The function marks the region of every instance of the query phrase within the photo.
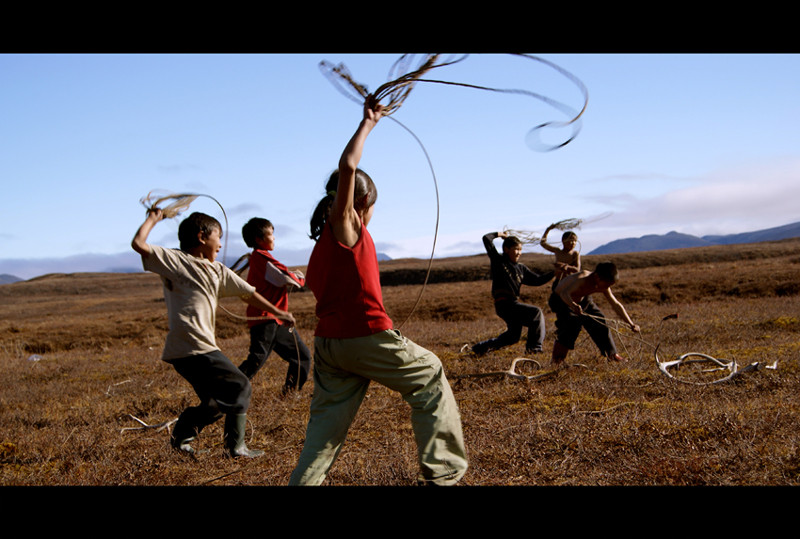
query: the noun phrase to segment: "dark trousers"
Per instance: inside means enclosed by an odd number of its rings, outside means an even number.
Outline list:
[[[538,307],[514,301],[496,301],[495,306],[496,313],[507,325],[507,330],[497,337],[479,343],[472,347],[474,352],[480,354],[514,344],[520,340],[523,327],[528,327],[528,332],[526,346],[526,350],[541,350],[545,335],[545,325],[542,311]]]
[[[213,423],[226,414],[244,414],[249,407],[252,390],[249,380],[220,350],[212,352],[168,361],[175,368],[177,372],[191,384],[200,400],[200,405],[184,409],[174,429],[176,436],[192,436],[198,433],[205,427]]]
[[[308,379],[311,363],[311,354],[298,333],[297,327],[291,333],[288,328],[274,321],[250,327],[250,345],[248,357],[238,368],[251,380],[265,363],[268,357],[273,350],[288,363],[284,389],[300,389]]]
[[[598,320],[584,314],[578,315],[571,310],[558,295],[554,293],[550,296],[548,304],[557,317],[556,324],[556,340],[567,349],[572,350],[582,328],[586,330],[592,340],[603,355],[607,356],[617,353],[617,349],[611,334],[610,329]],[[579,302],[583,312],[587,314],[605,320],[604,315],[589,296]]]

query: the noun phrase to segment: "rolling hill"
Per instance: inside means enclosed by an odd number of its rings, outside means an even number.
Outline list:
[[[647,235],[637,238],[627,238],[612,241],[595,249],[588,254],[592,255],[605,254],[615,254],[694,247],[751,243],[780,240],[789,238],[800,237],[800,221],[787,225],[750,232],[726,235],[708,235],[700,237],[673,231],[663,235]]]

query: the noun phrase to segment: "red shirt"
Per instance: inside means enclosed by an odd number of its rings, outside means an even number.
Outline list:
[[[330,225],[326,225],[312,252],[308,265],[306,282],[317,300],[316,313],[319,320],[314,336],[330,338],[352,338],[370,335],[392,328],[393,324],[384,308],[380,283],[379,269],[374,242],[362,222],[360,238],[352,248],[345,246],[336,239]]]
[[[289,271],[287,267],[278,261],[267,251],[256,249],[252,253],[249,259],[249,266],[247,282],[255,287],[257,292],[267,300],[281,310],[288,311],[288,293],[286,285],[276,285],[267,280],[268,265],[272,265],[272,273],[280,272],[297,283],[301,288],[304,284],[304,279],[299,278]],[[277,321],[278,325],[285,323],[278,319],[272,314],[248,305],[246,313],[247,318],[266,317]],[[266,322],[266,320],[247,320],[250,327]]]

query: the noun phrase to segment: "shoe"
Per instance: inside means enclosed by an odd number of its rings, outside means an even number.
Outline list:
[[[196,450],[189,444],[196,439],[197,431],[195,428],[186,426],[186,421],[182,422],[179,420],[175,425],[170,437],[170,445],[175,449],[187,454],[194,455],[196,454]]]
[[[190,442],[194,441],[195,437],[191,437],[181,440],[177,440],[171,437],[171,446],[175,449],[181,452],[191,455],[195,455],[196,451],[190,444]]]
[[[264,451],[258,450],[251,450],[247,448],[244,440],[246,427],[246,414],[228,414],[225,419],[224,437],[226,450],[231,457],[236,458],[240,457],[251,458],[256,458],[264,455]]]
[[[472,346],[471,349],[472,354],[476,356],[477,357],[481,357],[485,355],[488,351],[487,347],[485,346],[481,346],[482,342]]]

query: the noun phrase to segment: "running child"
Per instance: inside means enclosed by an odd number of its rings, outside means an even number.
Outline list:
[[[170,364],[191,384],[200,400],[200,404],[183,411],[174,427],[171,437],[171,446],[190,455],[196,452],[190,444],[203,428],[225,416],[224,442],[227,453],[234,457],[259,457],[264,451],[247,449],[245,442],[246,413],[250,403],[252,389],[249,380],[218,348],[215,339],[215,318],[219,297],[238,296],[249,305],[273,314],[291,325],[295,324],[293,316],[269,303],[248,284],[215,258],[221,247],[222,227],[213,217],[197,212],[193,213],[180,223],[178,233],[181,249],[169,249],[146,243],[152,229],[163,217],[162,210],[152,208],[132,241],[132,248],[142,256],[143,268],[161,276],[168,315],[169,329],[161,359]]]
[[[611,290],[611,286],[618,282],[619,275],[616,266],[610,262],[599,263],[594,272],[583,271],[569,275],[563,278],[550,297],[548,304],[557,316],[556,325],[556,340],[554,344],[552,358],[553,363],[560,364],[565,360],[569,351],[573,349],[581,328],[585,329],[602,354],[610,361],[625,361],[619,354],[604,316],[591,297],[595,293],[602,293],[620,318],[626,322],[635,333],[641,330],[631,319],[622,304],[616,299]]]
[[[482,239],[489,258],[492,281],[492,294],[496,314],[507,324],[507,330],[497,337],[477,343],[471,348],[475,354],[482,355],[492,350],[515,344],[520,340],[523,326],[528,327],[528,333],[526,345],[526,353],[541,353],[545,334],[545,323],[542,310],[538,307],[520,302],[519,297],[522,284],[537,286],[544,284],[553,278],[553,271],[542,274],[533,271],[519,261],[522,253],[522,242],[516,237],[504,232],[491,232],[484,235]],[[503,250],[502,256],[496,249],[493,242],[498,237],[504,239],[502,246]]]
[[[273,350],[288,363],[287,373],[281,394],[285,396],[295,389],[300,390],[306,381],[310,370],[311,356],[296,327],[291,326],[272,313],[253,306],[248,306],[247,315],[250,334],[250,345],[248,358],[238,367],[251,381],[264,364]],[[242,228],[242,235],[246,245],[254,249],[249,258],[247,282],[255,287],[258,293],[280,310],[287,311],[289,307],[288,290],[290,286],[301,288],[306,283],[302,272],[290,270],[269,253],[275,248],[274,227],[269,220],[255,217],[249,220]]]
[[[547,228],[539,242],[543,248],[555,254],[555,276],[553,284],[553,291],[564,276],[579,272],[581,268],[580,253],[575,248],[577,244],[578,238],[576,233],[572,231],[565,231],[562,235],[562,248],[555,247],[546,242],[549,231],[556,227],[554,223]]]
[[[466,472],[467,464],[459,410],[440,361],[434,354],[411,341],[395,329],[384,308],[375,247],[367,227],[373,215],[377,193],[374,183],[358,166],[366,139],[383,114],[383,108],[370,95],[365,102],[362,121],[342,153],[338,169],[327,182],[326,195],[319,203],[311,219],[311,236],[316,242],[307,269],[307,284],[317,300],[316,313],[319,320],[315,333],[314,388],[304,446],[290,480],[290,485],[320,485],[342,448],[349,428],[372,380],[400,393],[412,408],[411,418],[421,470],[418,479],[422,484],[453,485]]]

